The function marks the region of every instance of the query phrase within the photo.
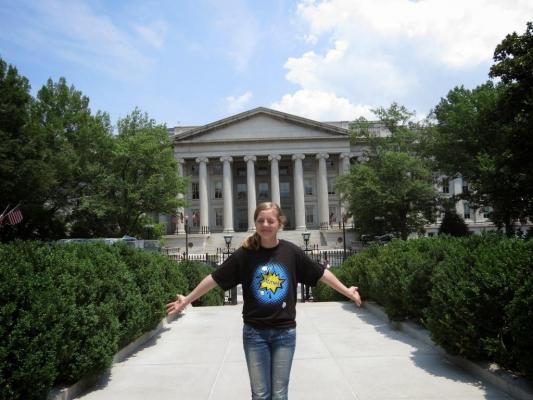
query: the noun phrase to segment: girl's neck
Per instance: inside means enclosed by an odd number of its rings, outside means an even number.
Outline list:
[[[261,241],[261,247],[266,248],[272,248],[277,246],[279,242],[280,241],[276,238],[269,240],[268,241],[263,239]]]

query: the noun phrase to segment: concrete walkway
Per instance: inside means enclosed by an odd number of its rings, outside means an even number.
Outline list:
[[[352,303],[333,302],[297,304],[297,348],[291,376],[289,399],[294,400],[319,400],[444,399],[448,400],[511,399],[507,395],[490,385],[463,371],[442,357],[435,349],[391,328],[389,324],[363,308],[358,310]],[[116,400],[165,399],[196,400],[243,400],[251,397],[241,338],[242,324],[241,314],[242,305],[221,307],[189,308],[164,331],[124,361],[114,365],[109,375],[95,389],[78,398],[86,400],[109,399]]]

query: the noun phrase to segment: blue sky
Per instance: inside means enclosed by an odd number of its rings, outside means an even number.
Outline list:
[[[168,126],[205,124],[258,106],[268,107],[322,121],[352,120],[360,116],[372,118],[371,109],[396,101],[415,111],[422,118],[453,86],[462,85],[472,88],[486,81],[495,46],[510,32],[525,32],[527,19],[533,17],[533,2],[529,0],[229,0],[108,1],[100,0],[17,0],[0,0],[0,57],[17,67],[20,73],[29,79],[34,94],[50,77],[55,81],[61,76],[90,98],[91,109],[109,112],[114,123],[138,107],[157,121]]]

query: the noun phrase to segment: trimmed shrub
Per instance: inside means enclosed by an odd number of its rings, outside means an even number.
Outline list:
[[[517,338],[513,336],[511,326],[516,325],[506,310],[512,310],[513,303],[521,312],[520,288],[523,284],[527,269],[531,272],[532,253],[526,249],[523,241],[514,239],[508,240],[491,234],[471,241],[458,242],[454,249],[453,256],[444,261],[434,275],[431,306],[428,313],[428,326],[436,342],[453,354],[459,354],[475,360],[480,359],[490,359],[512,369],[518,369],[518,361],[514,355]],[[525,298],[525,303],[532,300]]]
[[[179,269],[187,279],[188,283],[188,288],[187,293],[193,290],[205,277],[213,272],[213,268],[208,265],[198,261],[182,261],[179,265]],[[218,287],[217,287],[212,290],[192,303],[193,306],[209,306],[222,305],[224,301],[224,291]],[[186,294],[184,290],[182,293]]]
[[[155,326],[164,317],[164,304],[173,299],[176,293],[186,290],[187,283],[176,263],[154,253],[143,253],[124,244],[111,246],[99,243],[59,245],[45,245],[33,242],[17,242],[0,245],[0,376],[0,399],[44,399],[53,386],[70,384],[86,376],[101,372],[111,364],[112,358],[119,348]]]

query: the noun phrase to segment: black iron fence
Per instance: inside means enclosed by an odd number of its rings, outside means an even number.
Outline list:
[[[193,261],[199,261],[207,264],[217,269],[236,249],[234,248],[217,248],[215,253],[189,253],[178,248],[169,248],[165,247],[161,249],[161,253],[170,258],[178,262],[186,260]],[[309,257],[327,268],[332,268],[340,266],[348,257],[356,253],[354,249],[320,249],[318,245],[306,246],[303,250]],[[225,292],[225,297],[224,304],[228,304],[237,305],[237,288],[235,287]],[[313,300],[313,288],[306,285],[301,285],[301,298],[303,302]]]

